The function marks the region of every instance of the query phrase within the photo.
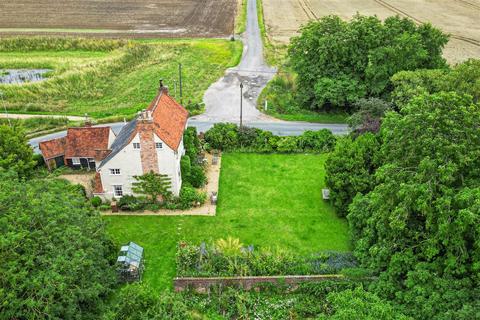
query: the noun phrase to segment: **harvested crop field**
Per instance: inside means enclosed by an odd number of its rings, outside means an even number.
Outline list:
[[[113,37],[117,36],[142,37],[224,37],[232,33],[235,14],[237,7],[237,0],[89,0],[17,0],[13,1],[0,1],[0,11],[2,15],[0,22],[0,34],[76,34]]]
[[[348,19],[357,13],[365,15],[376,15],[382,19],[395,15],[411,18],[418,23],[429,22],[452,36],[444,51],[444,55],[450,63],[457,63],[472,57],[480,59],[480,0],[351,0],[262,0],[264,7],[264,15],[266,27],[269,36],[274,42],[287,43],[291,36],[295,36],[300,26],[310,20],[333,14]]]

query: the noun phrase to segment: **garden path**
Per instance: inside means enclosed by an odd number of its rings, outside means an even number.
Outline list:
[[[104,211],[100,214],[107,216],[216,216],[216,205],[212,205],[210,201],[210,195],[216,191],[218,195],[219,185],[219,179],[221,167],[221,155],[218,159],[218,163],[214,166],[212,163],[213,156],[207,153],[206,157],[208,161],[208,166],[206,174],[207,176],[208,182],[202,191],[207,193],[207,199],[204,205],[186,210],[168,210],[164,209],[157,211],[126,212],[120,212]]]

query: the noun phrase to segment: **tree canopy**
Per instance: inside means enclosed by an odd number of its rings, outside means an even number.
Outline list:
[[[473,103],[470,96],[442,92],[430,95],[426,94],[415,97],[397,113],[388,113],[383,123],[381,131],[382,143],[380,154],[382,164],[376,172],[376,185],[370,193],[357,195],[350,207],[348,218],[351,229],[356,255],[365,266],[380,272],[380,277],[376,287],[378,293],[405,306],[405,312],[421,319],[428,319],[435,315],[447,319],[471,319],[479,317],[480,275],[480,126],[480,107]]]
[[[23,176],[29,175],[36,164],[35,160],[33,158],[33,150],[29,145],[24,132],[21,126],[15,126],[11,127],[6,125],[0,125],[0,168],[15,171],[18,175]]]
[[[34,180],[27,182],[17,181],[15,173],[8,173],[0,170],[0,256],[2,260],[0,264],[0,319],[89,319],[98,318],[103,302],[114,280],[110,261],[112,250],[111,244],[106,236],[103,223],[100,217],[85,200],[79,188],[61,180]]]
[[[435,93],[443,91],[447,92],[451,91],[472,96],[474,104],[480,102],[480,59],[470,59],[455,66],[451,69],[423,70],[407,71],[403,71],[396,74],[392,77],[392,82],[394,89],[392,93],[393,102],[400,108],[407,104],[413,97],[423,93]]]
[[[351,137],[346,137],[338,141],[334,150],[330,155],[326,162],[325,168],[326,172],[326,184],[330,191],[330,199],[339,216],[346,216],[348,211],[348,207],[357,193],[365,194],[372,190],[374,186],[374,175],[378,166],[376,156],[377,151],[380,147],[380,142],[374,134],[366,133],[354,139]]]
[[[298,89],[303,105],[308,108],[325,110],[334,107],[349,108],[356,100],[366,97],[385,97],[391,90],[391,76],[402,70],[445,68],[446,63],[442,56],[442,49],[448,41],[448,37],[428,23],[417,26],[411,20],[398,17],[389,17],[383,22],[376,16],[369,17],[357,15],[349,23],[336,16],[328,16],[316,21],[310,22],[301,29],[301,35],[292,39],[289,54],[291,66],[297,74]]]

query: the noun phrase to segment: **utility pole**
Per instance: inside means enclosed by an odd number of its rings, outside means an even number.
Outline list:
[[[183,94],[182,81],[182,65],[183,64],[179,63],[179,86],[180,102],[182,103]]]
[[[242,117],[243,117],[243,86],[243,82],[241,82],[240,85],[240,129],[242,129],[243,121]]]
[[[12,127],[10,119],[8,113],[5,103],[4,99],[4,95],[2,91],[0,91],[0,97],[2,98],[3,108],[4,106],[4,111],[6,115],[7,120],[10,127]]]

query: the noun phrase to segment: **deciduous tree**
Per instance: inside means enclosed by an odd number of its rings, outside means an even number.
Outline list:
[[[417,26],[413,21],[396,16],[388,18],[383,22],[378,18],[357,15],[349,22],[342,21],[339,16],[328,16],[308,24],[301,29],[301,35],[292,39],[289,54],[291,65],[297,74],[298,90],[303,106],[307,108],[327,110],[332,107],[348,108],[357,100],[364,97],[386,97],[392,88],[390,78],[399,71],[420,69],[445,68],[446,64],[442,56],[442,50],[449,38],[441,32],[428,24]]]

